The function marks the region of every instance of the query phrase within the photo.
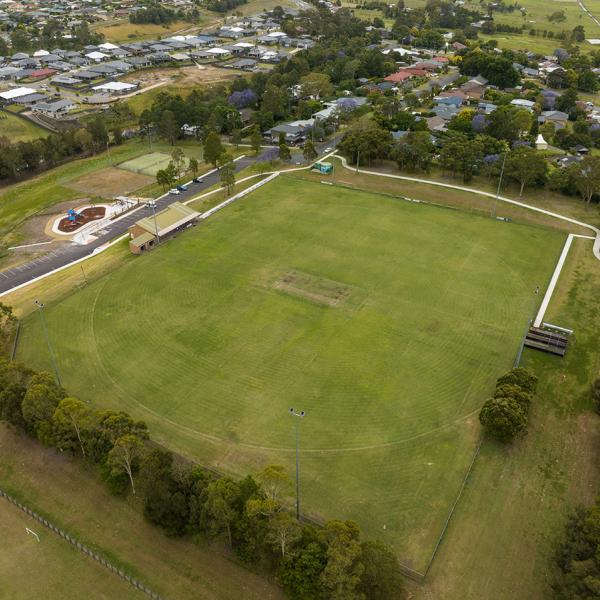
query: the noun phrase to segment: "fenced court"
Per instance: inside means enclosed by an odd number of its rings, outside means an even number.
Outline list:
[[[154,177],[159,170],[166,168],[171,160],[171,156],[167,154],[159,152],[152,152],[124,162],[118,165],[119,168],[137,173]]]

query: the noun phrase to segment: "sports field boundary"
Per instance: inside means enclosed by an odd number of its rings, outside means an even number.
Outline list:
[[[98,554],[77,539],[36,512],[7,493],[0,489],[0,497],[2,497],[26,514],[61,537],[74,547],[82,552],[143,593],[154,600],[164,600],[161,596],[147,587],[139,581]]]
[[[468,467],[461,481],[458,473],[454,483],[459,484],[446,505],[446,516],[428,561],[425,565],[424,572],[417,571],[406,565],[401,565],[401,569],[404,574],[416,581],[423,582],[434,562],[447,530],[467,484],[472,470],[476,462],[482,442],[481,437],[475,447]],[[215,206],[204,213],[200,218],[206,218],[238,199],[246,195],[275,178],[280,174],[301,169],[289,169],[271,173],[264,179]],[[370,193],[413,202],[433,205],[460,212],[462,209],[456,207],[435,204],[424,201],[414,200],[380,192],[368,191]],[[224,188],[218,188],[185,202],[192,202],[202,197],[217,193]],[[265,176],[267,174],[257,174],[241,179],[238,183],[257,177]],[[356,191],[360,191],[355,187],[341,186]],[[438,520],[441,521],[445,517],[443,512]],[[465,468],[465,461],[461,470]]]
[[[600,229],[592,225],[567,216],[503,196],[477,189],[425,179],[379,172],[349,166],[346,158],[342,156],[335,154],[335,158],[339,158],[344,168],[351,171],[364,174],[419,183],[476,194],[487,197],[549,216],[593,231],[594,235],[593,254],[600,261]]]
[[[567,257],[574,239],[579,239],[596,240],[595,236],[589,236],[578,234],[568,233],[566,240],[552,275],[545,292],[544,297],[536,314],[535,319],[530,321],[534,327],[540,327],[551,300]],[[434,202],[427,200],[414,199],[406,196],[373,190],[367,190],[360,188],[363,191],[393,199],[406,201],[417,204],[422,204],[439,208],[472,214],[468,209]],[[347,183],[321,181],[321,183],[331,185],[352,191],[359,189],[350,185]],[[478,216],[485,216],[478,212],[473,213]]]

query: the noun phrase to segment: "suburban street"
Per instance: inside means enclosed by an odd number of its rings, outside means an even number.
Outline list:
[[[137,221],[153,214],[152,208],[146,205],[142,205],[98,232],[93,233],[98,238],[89,244],[83,245],[73,243],[69,245],[63,244],[58,248],[40,257],[12,268],[0,272],[0,294],[6,293],[14,288],[71,263],[93,254],[97,249],[114,239],[126,233],[129,227]],[[183,202],[199,195],[204,191],[213,186],[220,183],[220,173],[216,171],[203,176],[203,183],[191,183],[187,190],[177,195],[165,194],[156,200],[156,211],[163,210],[175,201]],[[269,148],[256,156],[245,156],[235,162],[236,173],[248,167],[253,163],[267,159]],[[315,145],[320,156],[326,149],[335,147],[342,137],[338,135],[334,139]]]

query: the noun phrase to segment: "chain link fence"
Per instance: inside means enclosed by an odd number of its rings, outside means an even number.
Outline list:
[[[147,587],[136,579],[117,567],[101,556],[83,544],[75,538],[5,492],[0,489],[0,497],[4,498],[28,515],[64,539],[76,548],[93,559],[131,585],[135,588],[154,600],[165,600],[161,596]]]

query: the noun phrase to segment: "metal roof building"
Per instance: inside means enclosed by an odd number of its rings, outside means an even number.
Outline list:
[[[156,242],[161,240],[169,235],[173,234],[195,224],[200,214],[192,209],[179,202],[175,202],[168,207],[152,216],[141,219],[129,228],[130,240],[130,250],[135,254],[140,254],[144,251],[153,247]]]

